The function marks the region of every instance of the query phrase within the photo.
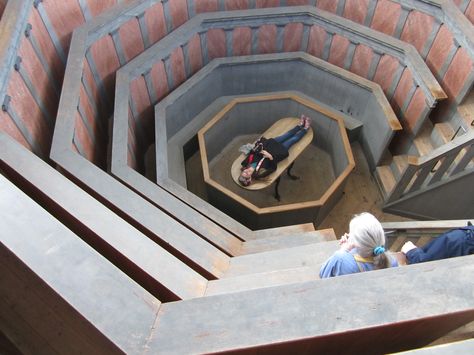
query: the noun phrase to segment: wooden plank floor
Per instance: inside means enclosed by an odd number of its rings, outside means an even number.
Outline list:
[[[384,213],[382,210],[383,202],[381,194],[377,186],[375,179],[371,174],[362,150],[358,142],[354,142],[351,146],[356,165],[354,170],[348,177],[343,196],[324,220],[316,229],[333,228],[338,238],[348,230],[349,223],[354,214],[365,212],[369,212],[376,216],[381,222],[396,221],[405,221],[410,219],[392,214]]]

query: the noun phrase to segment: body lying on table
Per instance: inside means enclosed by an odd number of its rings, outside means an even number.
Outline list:
[[[310,126],[310,119],[302,114],[299,124],[283,134],[274,138],[269,138],[261,137],[247,155],[241,163],[241,172],[238,180],[241,185],[245,186],[249,186],[254,179],[261,179],[266,177],[277,169],[277,164],[289,156],[289,148],[300,140],[307,132]]]

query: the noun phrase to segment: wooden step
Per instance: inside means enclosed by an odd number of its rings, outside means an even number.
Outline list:
[[[255,273],[269,272],[272,271],[303,267],[313,267],[318,266],[331,256],[339,247],[338,241],[329,241],[290,248],[235,257],[231,258],[230,264],[222,278],[226,278]]]
[[[471,90],[471,91],[466,98],[463,103],[458,106],[457,111],[457,112],[460,117],[461,118],[460,123],[464,129],[468,130],[474,128],[471,124],[474,120],[474,90]]]
[[[239,255],[243,255],[287,248],[334,240],[336,240],[336,236],[333,229],[331,228],[321,230],[302,233],[296,233],[281,235],[277,235],[270,237],[244,242]]]
[[[427,133],[429,134],[422,134],[415,138],[413,142],[413,146],[414,150],[413,149],[412,153],[419,156],[423,156],[429,154],[434,148],[434,147],[431,141],[431,134]]]
[[[271,287],[309,281],[319,279],[319,272],[320,266],[306,267],[301,267],[297,268],[273,271],[254,274],[248,274],[240,276],[209,281],[205,296],[211,296],[220,294],[238,292],[267,287]]]
[[[448,122],[444,122],[440,123],[436,123],[431,133],[431,141],[435,147],[439,147],[451,141],[452,137],[453,137],[455,132],[451,126]]]
[[[393,173],[391,167],[387,165],[383,165],[376,168],[375,174],[376,180],[377,181],[382,193],[383,197],[386,198],[392,191],[396,183],[396,181]]]
[[[451,347],[456,347],[456,352],[451,352],[450,354],[466,354],[471,353],[474,348],[474,321],[456,329],[442,337],[430,344],[430,346],[436,346],[440,348],[440,352],[437,354],[448,354],[445,349],[449,349]],[[430,351],[436,349],[430,347],[425,349]],[[435,354],[434,351],[430,353]]]
[[[390,164],[390,166],[395,179],[398,180],[403,173],[406,169],[408,165],[408,156],[406,155],[397,155],[392,158],[391,166]]]
[[[299,224],[287,226],[277,227],[259,230],[254,232],[256,239],[271,237],[276,235],[280,235],[300,233],[315,231],[314,224],[312,223],[306,223],[302,224]]]

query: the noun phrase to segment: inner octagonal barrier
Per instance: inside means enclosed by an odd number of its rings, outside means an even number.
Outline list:
[[[325,216],[338,201],[345,185],[345,181],[355,164],[342,117],[329,112],[323,108],[296,95],[284,94],[276,94],[234,99],[212,118],[198,133],[205,184],[208,188],[210,203],[229,214],[244,224],[254,229],[268,228],[277,224],[292,224],[322,221]],[[314,133],[312,144],[320,150],[311,150],[310,155],[327,153],[330,158],[330,165],[314,166],[305,170],[300,181],[294,181],[306,193],[304,197],[300,195],[290,203],[285,202],[285,193],[293,192],[281,190],[282,202],[270,207],[256,197],[257,191],[245,191],[228,178],[231,172],[229,168],[224,174],[221,170],[226,167],[240,155],[239,151],[223,153],[230,144],[237,137],[250,134],[259,135],[275,122],[284,117],[299,116],[305,114],[313,119],[311,126]],[[302,185],[322,185],[328,183],[312,194]],[[329,181],[318,181],[319,170],[334,178]],[[294,163],[310,166],[303,153]],[[272,183],[263,193],[270,193],[274,186]],[[222,164],[221,160],[226,160],[227,164]]]

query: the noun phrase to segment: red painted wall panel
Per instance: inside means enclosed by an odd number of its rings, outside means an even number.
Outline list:
[[[298,6],[309,5],[309,0],[287,0],[287,6]]]
[[[48,127],[45,119],[18,72],[12,71],[11,77],[7,89],[7,93],[11,98],[10,106],[22,120],[25,126],[41,147],[41,149],[44,154],[48,154],[52,136],[52,130]]]
[[[336,13],[338,2],[338,0],[318,0],[316,3],[316,7],[329,12]]]
[[[390,1],[383,1],[378,1],[370,27],[381,32],[385,33],[392,36],[395,31],[396,26],[401,13],[401,5]]]
[[[79,103],[82,107],[84,116],[83,119],[85,119],[92,130],[96,143],[100,142],[103,140],[107,139],[107,137],[101,137],[99,130],[99,123],[94,115],[93,111],[91,107],[85,91],[83,86],[81,84]]]
[[[216,58],[222,57],[226,57],[226,50],[225,31],[221,29],[212,29],[207,32],[207,38],[208,54],[209,60]]]
[[[450,51],[453,45],[453,37],[451,31],[444,25],[442,25],[436,36],[433,44],[426,58],[426,62],[431,71],[436,74],[442,67],[445,62]]]
[[[357,46],[355,50],[354,55],[350,69],[350,71],[365,78],[367,78],[370,66],[373,56],[373,51],[371,48],[361,44]]]
[[[129,118],[129,122],[132,123],[133,126],[129,126],[129,128],[127,134],[127,140],[128,138],[127,144],[129,145],[132,152],[132,153],[136,153],[137,149],[135,133],[134,129],[135,125],[135,122],[132,116],[130,114]]]
[[[225,10],[239,10],[248,9],[249,7],[249,0],[226,0],[225,3]]]
[[[2,110],[0,110],[0,131],[4,132],[26,148],[30,150],[32,149],[24,138],[19,129],[18,129],[16,125],[7,113]]]
[[[174,83],[175,87],[179,86],[182,83],[186,80],[186,76],[185,69],[183,52],[181,47],[178,47],[171,53],[171,57],[170,57]]]
[[[59,98],[54,90],[54,88],[36,55],[29,41],[24,38],[22,41],[18,54],[22,59],[21,66],[27,74],[33,85],[39,97],[43,103],[47,111],[52,118],[55,119]]]
[[[343,16],[344,17],[358,23],[363,24],[366,17],[368,8],[369,0],[346,0]]]
[[[83,79],[88,85],[91,90],[91,94],[93,98],[93,99],[98,105],[100,102],[100,94],[94,79],[88,63],[86,59],[84,59],[83,64]]]
[[[188,0],[174,0],[172,1],[168,1],[171,16],[173,25],[173,28],[177,28],[188,20],[187,1]]]
[[[420,88],[417,88],[413,97],[405,113],[406,125],[409,131],[414,129],[420,119],[425,119],[422,115],[427,106],[426,104],[426,100],[425,96],[423,92]]]
[[[95,162],[94,146],[90,136],[88,134],[87,130],[82,121],[80,114],[76,110],[75,119],[75,134],[80,143],[84,151],[85,157],[88,161]]]
[[[37,42],[42,54],[48,62],[53,76],[58,83],[62,83],[62,79],[64,74],[64,66],[60,58],[57,53],[49,35],[37,11],[31,11],[30,15],[29,20],[32,26],[32,34]]]
[[[119,30],[119,35],[124,53],[126,58],[127,62],[129,61],[139,54],[144,51],[144,45],[137,18],[133,18],[121,26]]]
[[[194,0],[195,11],[196,13],[200,13],[218,11],[218,0]]]
[[[413,81],[413,77],[410,70],[405,69],[402,75],[395,91],[394,95],[392,99],[392,105],[395,107],[401,108],[407,98],[407,95],[413,87],[415,85]]]
[[[155,63],[152,68],[151,73],[152,80],[158,100],[162,99],[163,97],[167,95],[169,91],[168,86],[166,74],[163,61],[158,61],[160,62]]]
[[[302,36],[303,32],[303,24],[299,23],[291,23],[285,26],[284,31],[283,46],[284,52],[290,52],[299,51],[301,47]]]
[[[188,44],[188,53],[190,66],[191,70],[191,74],[195,74],[198,70],[202,68],[202,54],[199,34],[195,34],[190,40]]]
[[[471,23],[474,23],[474,2],[472,1],[471,1],[466,9],[466,11],[464,13],[465,15]]]
[[[236,27],[233,31],[233,56],[250,55],[251,53],[251,29],[248,27]]]
[[[130,106],[129,104],[128,113],[128,129],[129,127],[128,134],[128,140],[127,144],[128,144],[132,147],[132,151],[136,153],[136,122],[131,110]]]
[[[347,53],[350,41],[346,38],[337,34],[333,36],[333,37],[330,49],[329,57],[328,62],[342,68],[344,67],[344,63]]]
[[[106,10],[117,4],[117,0],[99,0],[101,1],[93,0],[87,0],[87,5],[90,12],[93,17],[94,17]]]
[[[466,50],[464,48],[460,47],[457,52],[452,61],[443,79],[443,87],[450,98],[451,97],[455,97],[460,94],[461,89],[463,88],[468,77],[472,73],[473,69],[473,62]]]
[[[146,11],[144,16],[148,31],[148,36],[151,44],[155,43],[162,38],[167,34],[166,27],[166,22],[165,22],[163,6],[160,1],[151,7]]]
[[[258,54],[272,53],[276,53],[276,39],[277,29],[275,25],[264,25],[259,28],[258,35]]]
[[[280,5],[280,1],[278,0],[256,0],[256,8],[262,8],[275,7],[279,7]]]
[[[321,27],[314,25],[313,25],[310,30],[309,38],[308,43],[308,47],[307,52],[313,55],[313,56],[321,58],[324,48],[324,46],[327,34],[325,29]]]
[[[140,116],[146,109],[150,107],[150,102],[148,93],[145,81],[142,75],[130,82],[131,97],[135,105],[136,111]]]
[[[136,159],[134,159],[134,156],[136,156],[137,152],[136,150],[135,137],[134,138],[129,130],[128,134],[128,138],[130,143],[130,149],[132,150],[131,152],[127,146],[127,165],[134,169],[136,168]]]
[[[83,24],[85,21],[80,7],[78,1],[49,0],[41,2],[45,9],[64,50],[66,55],[68,53],[69,45],[73,30]]]
[[[427,39],[433,28],[434,21],[433,17],[418,11],[411,11],[407,19],[403,30],[401,36],[402,40],[411,44],[421,53],[425,45]]]
[[[106,92],[110,93],[114,86],[115,72],[120,67],[114,44],[110,35],[106,35],[95,42],[91,45],[90,49],[91,55],[97,68],[99,74],[105,87]]]
[[[383,55],[381,58],[375,74],[373,81],[377,82],[381,87],[386,94],[392,82],[395,72],[399,65],[399,63],[397,59],[389,55]]]

